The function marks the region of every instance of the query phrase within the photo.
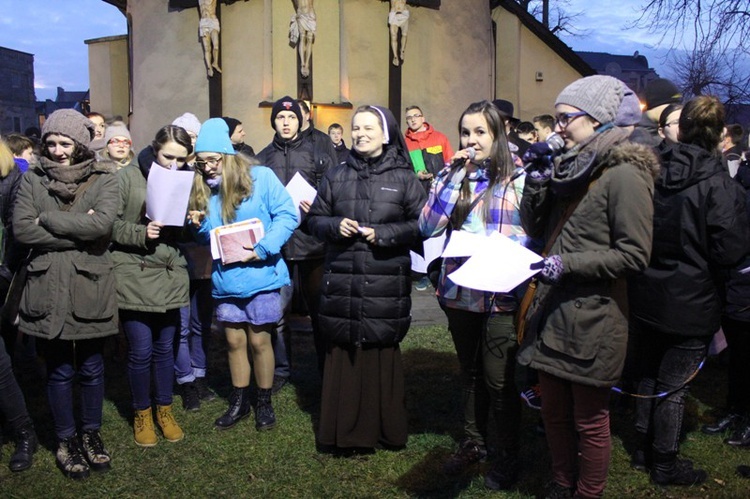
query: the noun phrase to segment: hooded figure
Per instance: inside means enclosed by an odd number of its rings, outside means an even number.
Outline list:
[[[320,295],[319,328],[328,345],[325,362],[318,442],[324,446],[340,448],[372,448],[379,443],[399,448],[406,444],[407,434],[402,365],[399,344],[410,326],[411,288],[409,247],[419,239],[417,221],[427,196],[413,172],[405,142],[393,115],[388,109],[377,106],[362,106],[355,111],[352,121],[352,151],[347,161],[327,171],[308,215],[307,224],[309,231],[327,243],[324,278]],[[371,411],[359,411],[362,406],[376,408]]]

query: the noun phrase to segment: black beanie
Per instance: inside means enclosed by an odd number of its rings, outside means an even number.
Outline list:
[[[682,99],[682,94],[674,83],[667,79],[660,78],[652,81],[647,84],[644,91],[644,98],[647,110],[666,104],[679,103]]]
[[[301,130],[302,124],[302,114],[301,109],[296,100],[289,96],[285,96],[275,102],[273,106],[270,118],[271,125],[275,130],[275,119],[278,113],[282,111],[291,111],[296,115],[299,121]]]
[[[238,120],[234,118],[228,117],[221,117],[221,119],[225,121],[229,129],[229,134],[230,138],[231,136],[235,131],[236,127],[242,123]]]

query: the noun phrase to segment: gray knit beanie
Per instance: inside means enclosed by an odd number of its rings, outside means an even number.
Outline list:
[[[61,134],[69,137],[84,146],[88,148],[95,134],[95,126],[93,122],[79,112],[72,109],[61,109],[53,112],[45,121],[42,128],[42,139],[51,134]]]
[[[115,125],[111,125],[107,126],[104,136],[104,141],[107,145],[111,139],[118,137],[124,137],[132,142],[131,134],[127,128],[124,124],[119,124]]]
[[[565,87],[556,100],[555,105],[566,104],[577,108],[583,111],[603,125],[611,123],[616,119],[624,94],[624,84],[614,77],[602,75],[594,75],[577,80]]]

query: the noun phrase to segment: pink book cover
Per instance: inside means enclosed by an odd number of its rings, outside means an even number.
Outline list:
[[[248,256],[252,249],[263,236],[263,230],[262,223],[258,220],[254,220],[250,223],[241,225],[226,231],[220,230],[218,234],[218,242],[222,264],[225,265],[241,261]]]

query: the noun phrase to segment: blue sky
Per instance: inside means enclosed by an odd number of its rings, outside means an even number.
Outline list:
[[[35,54],[35,83],[37,100],[54,99],[57,86],[70,90],[86,90],[88,86],[88,52],[84,40],[127,33],[125,17],[114,7],[100,0],[0,0],[0,46]],[[633,54],[637,49],[662,76],[669,76],[669,71],[664,67],[663,58],[667,47],[658,47],[659,38],[639,30],[624,30],[627,23],[637,18],[641,0],[623,0],[616,3],[590,0],[570,0],[567,11],[584,13],[576,22],[581,28],[591,31],[586,37],[562,37],[563,41],[575,50],[599,51],[625,55]]]

